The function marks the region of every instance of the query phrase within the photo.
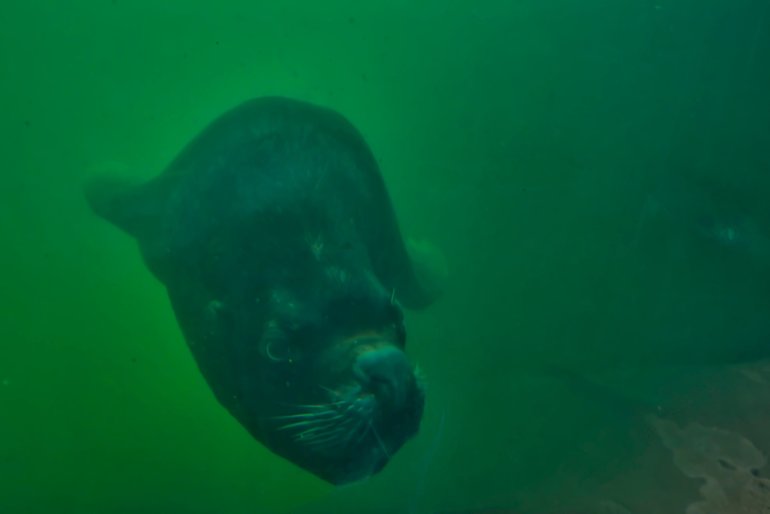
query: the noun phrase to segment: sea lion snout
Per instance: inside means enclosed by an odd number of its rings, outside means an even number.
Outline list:
[[[363,390],[374,394],[381,406],[387,409],[396,411],[402,409],[407,402],[409,392],[411,388],[415,387],[415,380],[411,365],[402,351],[394,346],[386,346],[361,353],[357,358],[354,364],[354,373]]]

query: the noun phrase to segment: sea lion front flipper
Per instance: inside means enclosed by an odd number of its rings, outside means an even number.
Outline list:
[[[406,249],[412,266],[414,277],[425,299],[425,303],[431,303],[444,294],[449,273],[447,260],[444,254],[437,246],[426,240],[420,240],[409,238],[406,242]]]

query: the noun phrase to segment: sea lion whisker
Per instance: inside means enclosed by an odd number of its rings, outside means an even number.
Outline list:
[[[331,398],[337,398],[341,395],[340,394],[339,392],[333,389],[323,385],[319,385],[319,387],[328,393],[333,397]],[[345,400],[341,400],[339,401],[343,401]]]
[[[348,402],[348,400],[343,399],[337,401],[320,404],[301,404],[294,406],[298,409],[302,409],[310,411],[315,410],[323,409],[327,409],[332,406],[339,405],[343,404]]]
[[[297,434],[294,436],[297,438],[307,439],[312,438],[319,437],[332,432],[332,431],[340,429],[339,424],[326,424],[326,425],[308,428]]]
[[[368,418],[372,415],[374,408],[374,404],[370,401],[359,399],[350,407],[356,407],[356,415],[360,418]]]
[[[391,458],[391,454],[386,447],[377,430],[374,426],[370,420],[369,426],[375,437],[380,447],[385,455],[389,460]]]
[[[302,441],[319,446],[334,442],[330,439],[335,439],[340,434],[345,434],[334,446],[342,444],[351,444],[351,440],[356,439],[352,444],[357,445],[365,437],[368,430],[366,419],[357,414],[353,416],[345,416],[344,420],[337,424],[337,428],[329,430],[327,425],[325,430],[320,430],[308,437],[303,437]],[[356,406],[359,402],[351,402],[348,410]],[[313,429],[311,429],[305,432],[309,432]]]
[[[328,409],[318,412],[302,412],[294,414],[282,415],[272,417],[272,419],[279,420],[292,421],[296,420],[296,422],[284,425],[278,429],[283,430],[293,428],[301,428],[305,426],[310,426],[321,423],[330,423],[348,417],[347,413],[356,406],[356,402],[350,402],[342,401],[335,404],[327,404]],[[347,403],[346,408],[333,408],[333,407]]]
[[[307,436],[295,436],[294,440],[310,445],[321,445],[339,439],[343,439],[341,436],[344,431],[345,430],[338,429],[318,434],[311,434]]]
[[[333,419],[315,420],[308,420],[291,423],[281,426],[277,430],[281,431],[294,429],[313,428],[319,428],[329,426],[335,426],[339,424],[335,421],[340,418],[331,418]]]
[[[294,428],[303,428],[302,433],[308,434],[321,432],[331,430],[338,428],[344,429],[347,426],[344,420],[341,422],[335,419],[312,424],[307,424],[303,426],[297,426]]]
[[[349,410],[349,409],[345,411],[345,413],[344,420],[340,422],[341,427],[342,426],[349,427],[354,423],[360,419],[360,417],[356,415],[352,415],[348,414]]]
[[[348,442],[352,442],[355,436],[359,436],[362,428],[365,424],[365,420],[361,419],[358,419],[356,424],[352,428],[352,429],[348,431],[346,438]]]
[[[364,419],[361,419],[355,429],[351,436],[356,435],[355,439],[351,441],[351,446],[357,446],[364,440],[371,428],[371,423],[367,423]]]
[[[334,409],[328,409],[330,410],[319,412],[309,412],[293,414],[285,415],[273,416],[272,419],[281,420],[306,419],[315,419],[324,418],[330,416],[334,416],[340,412]]]
[[[345,439],[339,435],[345,433],[345,429],[338,428],[327,433],[320,435],[305,437],[295,437],[295,440],[300,441],[309,445],[318,447],[335,443],[333,446],[337,446],[344,443]]]

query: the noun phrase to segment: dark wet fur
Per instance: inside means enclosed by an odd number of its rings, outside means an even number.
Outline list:
[[[246,102],[218,118],[189,143],[163,173],[143,184],[133,185],[110,178],[96,180],[85,191],[94,211],[136,238],[148,268],[166,286],[176,317],[197,363],[217,399],[256,438],[273,451],[334,484],[364,479],[376,472],[418,431],[425,396],[406,360],[402,307],[419,309],[428,306],[436,296],[421,286],[403,241],[377,162],[360,133],[343,116],[324,108],[285,98],[260,98]],[[380,358],[386,359],[380,369],[371,370],[390,385],[383,390],[363,384],[352,370],[361,354]],[[398,398],[388,397],[387,390],[398,392]]]

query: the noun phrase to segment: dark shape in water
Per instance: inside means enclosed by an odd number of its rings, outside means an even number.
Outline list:
[[[770,264],[770,236],[762,226],[761,216],[752,212],[738,192],[724,184],[713,183],[703,178],[689,177],[678,174],[671,174],[659,183],[653,194],[649,196],[643,220],[660,215],[673,225],[677,225],[704,241],[730,251],[735,255],[743,255],[754,263]]]
[[[374,157],[361,135],[346,119],[331,110],[284,98],[261,98],[247,102],[220,117],[191,142],[160,176],[134,188],[108,178],[91,184],[86,193],[94,211],[136,238],[147,266],[167,288],[178,322],[203,374],[218,399],[254,437],[276,453],[332,483],[340,484],[363,479],[379,471],[402,445],[417,432],[423,409],[425,391],[404,354],[405,332],[400,304],[412,308],[425,308],[435,297],[419,282],[403,242],[389,198]]]
[[[665,356],[664,362],[671,365],[676,361],[691,364],[722,364],[754,361],[770,357],[770,228],[761,185],[741,185],[729,177],[709,176],[703,173],[673,171],[659,177],[640,215],[635,244],[644,258],[644,268],[655,272],[644,274],[644,286],[651,292],[644,302],[638,302],[638,313],[647,308],[645,326],[653,359]]]

